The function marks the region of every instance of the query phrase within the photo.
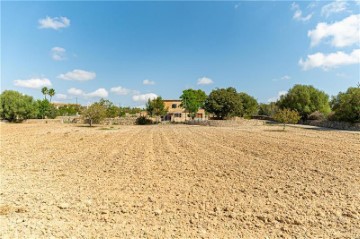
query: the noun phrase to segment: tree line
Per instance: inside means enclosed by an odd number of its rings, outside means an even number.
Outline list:
[[[354,123],[360,122],[360,86],[356,87],[351,87],[345,92],[340,92],[337,96],[333,96],[330,100],[326,93],[310,85],[298,85],[293,86],[286,94],[281,96],[279,100],[267,104],[263,103],[259,104],[255,98],[244,92],[239,92],[233,87],[215,89],[207,96],[203,90],[185,89],[180,97],[182,106],[192,119],[201,107],[208,113],[212,114],[217,119],[227,119],[235,116],[249,118],[256,115],[268,116],[280,122],[289,123],[296,123],[300,120],[304,121],[309,120],[322,120],[326,119],[336,121],[344,121]],[[148,101],[146,105],[146,109],[150,116],[162,116],[166,114],[166,110],[161,97]]]
[[[285,95],[281,96],[279,100],[266,104],[263,103],[259,104],[255,98],[244,92],[239,92],[233,87],[213,89],[208,96],[203,90],[185,89],[180,97],[181,105],[185,110],[189,117],[194,118],[199,109],[202,108],[216,119],[227,119],[236,116],[247,118],[257,115],[262,115],[274,118],[279,122],[290,123],[296,123],[300,120],[305,121],[315,119],[321,120],[326,119],[330,120],[343,121],[355,123],[360,122],[360,87],[349,87],[346,92],[341,92],[330,99],[326,93],[309,85],[294,85]],[[124,116],[127,114],[135,114],[143,111],[140,108],[118,107],[108,100],[102,99],[88,107],[81,106],[76,104],[69,104],[61,106],[57,108],[51,102],[52,98],[55,94],[55,90],[44,87],[41,91],[44,95],[44,99],[40,100],[35,100],[30,96],[22,94],[16,91],[8,90],[1,93],[0,98],[0,117],[13,122],[20,121],[31,118],[54,118],[59,115],[69,115],[80,114],[92,123],[96,122],[105,117],[111,118]],[[166,115],[167,111],[161,96],[148,101],[145,108],[149,115],[158,117]]]
[[[36,100],[32,97],[13,90],[5,90],[0,95],[0,118],[12,122],[20,122],[27,119],[42,119],[47,118],[52,119],[58,116],[72,116],[85,113],[88,107],[82,106],[78,104],[65,104],[57,107],[51,102],[53,97],[57,92],[53,89],[48,89],[47,87],[43,87],[41,91],[45,98]],[[102,99],[94,105],[99,104],[104,111],[99,112],[102,117],[114,118],[115,117],[123,117],[127,114],[135,114],[141,112],[142,109],[129,107],[120,107],[116,106],[108,100]],[[49,96],[49,99],[46,97]]]

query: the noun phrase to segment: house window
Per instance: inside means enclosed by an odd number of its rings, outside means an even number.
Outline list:
[[[175,113],[175,115],[174,113],[175,117],[181,118],[181,113]]]
[[[172,108],[177,108],[177,104],[172,104]]]

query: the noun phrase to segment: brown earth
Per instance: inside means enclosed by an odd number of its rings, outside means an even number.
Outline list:
[[[101,126],[92,128],[63,124],[1,124],[1,167],[0,238],[7,238],[71,238],[174,238],[264,238],[268,237],[303,238],[360,238],[360,134],[334,131],[294,128],[289,128],[283,133],[280,126],[210,127],[177,125],[159,126],[116,126],[105,131]]]

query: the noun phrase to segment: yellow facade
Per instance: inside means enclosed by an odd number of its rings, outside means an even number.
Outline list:
[[[167,114],[167,115],[162,117],[162,121],[181,122],[183,122],[187,120],[191,120],[191,117],[189,117],[189,113],[185,111],[185,109],[180,106],[182,101],[178,100],[164,100],[165,108],[167,108],[168,113]],[[204,120],[206,119],[205,110],[200,108],[195,117],[195,120]]]

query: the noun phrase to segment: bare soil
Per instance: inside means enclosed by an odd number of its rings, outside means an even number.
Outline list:
[[[62,124],[1,124],[1,153],[0,238],[7,238],[71,238],[263,238],[267,237],[302,238],[360,238],[360,134],[334,131],[296,128],[289,128],[284,132],[277,126],[211,127],[178,125],[93,127],[93,128]]]

